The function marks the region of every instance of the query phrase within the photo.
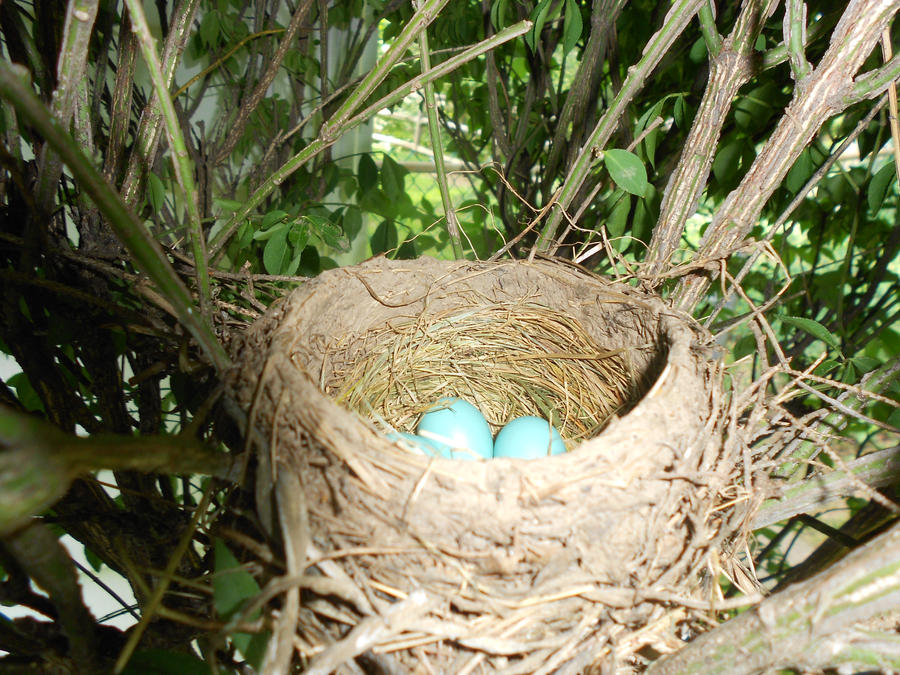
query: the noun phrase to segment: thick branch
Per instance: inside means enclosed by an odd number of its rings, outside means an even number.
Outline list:
[[[814,578],[790,587],[766,599],[757,607],[699,637],[681,651],[654,662],[647,675],[674,675],[679,673],[732,674],[753,673],[790,666],[822,665],[822,647],[845,634],[849,626],[896,608],[900,603],[900,523]]]
[[[833,33],[830,46],[818,66],[797,84],[794,97],[777,126],[738,187],[725,199],[704,236],[696,257],[701,260],[726,258],[740,245],[750,232],[765,204],[801,153],[825,121],[844,110],[855,87],[855,74],[876,45],[884,28],[899,8],[893,0],[852,0]],[[679,307],[689,311],[697,305],[709,282],[706,276],[692,275],[682,279],[676,297]]]
[[[738,91],[753,73],[753,47],[763,24],[778,3],[773,0],[747,0],[731,34],[722,44],[717,56],[713,58],[708,84],[676,169],[670,178],[664,193],[659,220],[653,232],[647,259],[647,274],[651,276],[664,270],[680,241],[686,220],[695,212],[709,175],[724,122]]]

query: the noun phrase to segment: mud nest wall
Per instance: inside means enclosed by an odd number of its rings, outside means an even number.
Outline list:
[[[356,267],[328,271],[285,297],[236,342],[231,392],[269,443],[260,458],[261,483],[272,484],[278,472],[290,472],[301,486],[293,510],[300,513],[299,565],[307,575],[297,629],[298,650],[313,670],[336,666],[362,651],[392,659],[406,671],[471,672],[476,668],[522,672],[578,671],[593,662],[626,663],[645,644],[664,652],[674,648],[673,625],[687,605],[709,596],[700,579],[712,561],[728,555],[727,544],[737,533],[727,505],[735,496],[737,460],[722,442],[723,408],[719,368],[701,345],[707,337],[655,298],[555,262],[474,263],[375,259]],[[385,425],[411,429],[416,407],[433,394],[472,395],[495,428],[508,416],[542,408],[549,391],[563,392],[554,413],[567,431],[570,453],[537,460],[452,461],[413,454],[384,438]],[[523,395],[504,408],[503,375],[503,324],[536,313],[536,332],[525,339],[540,346],[549,333],[583,330],[584,336],[547,369],[555,383],[545,387],[526,369]],[[497,322],[497,331],[484,330],[490,349],[472,345],[474,330],[462,330],[470,359],[449,359],[465,372],[424,386],[407,353],[434,336],[440,321],[464,315]],[[611,381],[599,387],[610,410],[579,410],[597,405],[564,384],[575,366],[615,359]],[[356,413],[337,403],[378,369],[397,373],[381,380],[397,385],[392,395],[360,396]],[[375,621],[381,628],[362,641],[358,632]]]

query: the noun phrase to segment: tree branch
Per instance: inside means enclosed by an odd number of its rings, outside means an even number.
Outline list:
[[[695,212],[709,176],[722,128],[737,92],[749,79],[754,72],[753,53],[754,45],[765,21],[778,3],[774,0],[746,0],[732,32],[721,45],[718,55],[713,57],[708,84],[678,163],[668,182],[662,199],[660,215],[653,232],[647,257],[646,274],[651,277],[665,270],[673,253],[678,248],[686,221]]]
[[[674,675],[684,673],[724,674],[741,675],[789,666],[802,668],[821,663],[823,645],[831,644],[845,634],[848,626],[896,608],[900,603],[900,523],[855,551],[812,579],[794,585],[764,600],[760,605],[700,636],[681,650],[658,660],[647,671],[648,675]]]
[[[740,245],[751,230],[764,206],[799,155],[825,121],[846,108],[855,88],[854,75],[877,43],[884,28],[899,8],[893,0],[852,0],[833,32],[830,46],[818,66],[797,84],[794,97],[772,134],[754,161],[741,183],[725,200],[715,215],[701,242],[695,258],[717,260],[728,256]],[[678,306],[690,312],[700,301],[709,283],[708,276],[693,274],[681,278],[675,296]]]

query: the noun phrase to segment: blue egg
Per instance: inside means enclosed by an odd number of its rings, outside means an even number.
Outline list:
[[[464,459],[491,458],[493,454],[493,441],[490,427],[482,414],[475,406],[460,398],[443,398],[424,414],[417,427],[417,433],[433,443],[444,457],[452,459]]]
[[[516,458],[523,459],[535,459],[545,457],[549,454],[560,454],[566,452],[566,448],[562,438],[556,429],[552,427],[548,421],[534,416],[524,416],[512,420],[500,430],[494,444],[494,457]]]
[[[402,447],[427,456],[438,456],[442,454],[439,446],[429,439],[418,435],[406,432],[391,432],[385,436],[390,440],[399,443]]]

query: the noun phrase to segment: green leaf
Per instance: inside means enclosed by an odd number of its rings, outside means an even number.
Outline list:
[[[378,169],[376,164],[369,153],[365,153],[360,156],[357,171],[357,179],[359,186],[360,193],[365,193],[375,186],[378,181]]]
[[[164,183],[154,172],[148,172],[147,196],[148,202],[153,210],[157,212],[161,210],[165,202],[166,190]]]
[[[632,221],[631,234],[632,237],[644,243],[649,243],[652,229],[658,218],[659,214],[659,197],[652,185],[650,185],[644,198],[637,200]]]
[[[536,45],[547,19],[547,15],[551,4],[551,0],[542,0],[536,5],[529,18],[533,24],[532,28],[524,37],[526,43],[532,52],[537,52]]]
[[[684,128],[687,120],[687,108],[684,95],[677,95],[673,107],[673,117],[676,124],[679,128]]]
[[[405,183],[404,179],[407,171],[388,155],[384,155],[382,160],[381,173],[381,184],[388,199],[392,201],[396,201],[400,199],[401,195],[405,194]]]
[[[362,213],[358,207],[350,205],[343,213],[340,221],[341,227],[346,236],[351,240],[355,239],[361,230],[363,222]]]
[[[726,187],[730,187],[732,185],[740,167],[740,160],[742,152],[742,147],[747,141],[736,139],[722,145],[716,155],[712,165],[712,170],[715,177],[719,183]]]
[[[664,98],[653,105],[642,115],[635,127],[634,132],[636,136],[640,135],[647,127],[647,126],[661,114],[666,99]],[[655,166],[655,153],[660,132],[658,128],[646,134],[641,144],[647,159],[652,166]]]
[[[580,8],[576,0],[566,0],[563,35],[563,55],[568,54],[576,45],[581,36],[583,25]]]
[[[302,249],[300,249],[300,252],[295,255],[293,259],[289,262],[284,271],[283,274],[289,276],[293,276],[297,274],[301,262],[302,256]]]
[[[857,356],[848,360],[862,373],[867,373],[877,368],[882,364],[881,361],[875,358],[863,356]]]
[[[504,22],[508,1],[509,0],[495,0],[491,8],[491,23],[496,30],[501,30]]]
[[[100,572],[104,565],[103,560],[91,549],[85,546],[83,550],[86,561],[89,563],[95,572]]]
[[[703,37],[700,37],[694,42],[689,51],[688,57],[691,62],[695,64],[699,64],[707,59],[708,51],[706,43]]]
[[[373,256],[390,251],[397,247],[399,238],[398,237],[397,227],[394,221],[390,220],[384,220],[378,226],[372,236],[370,242]]]
[[[777,100],[778,94],[776,85],[770,81],[748,92],[744,97],[738,99],[734,106],[735,120],[738,126],[751,132],[758,131],[764,127],[774,112],[773,102]]]
[[[18,400],[25,409],[30,412],[45,412],[43,403],[41,399],[25,374],[20,372],[6,379],[7,385],[15,389]]]
[[[289,215],[286,211],[280,210],[273,210],[265,215],[260,225],[260,230],[266,230],[276,223],[283,222]]]
[[[274,275],[283,274],[289,260],[290,252],[287,240],[288,234],[288,228],[286,225],[277,229],[276,233],[267,241],[263,253],[263,260],[264,266],[267,272]]]
[[[813,162],[811,154],[808,148],[802,151],[785,178],[785,187],[793,194],[797,194],[809,179],[815,172],[816,168]]]
[[[307,245],[309,237],[309,228],[306,222],[302,219],[289,228],[288,233],[288,240],[294,250],[300,252]]]
[[[613,196],[614,204],[611,209],[607,218],[606,225],[608,237],[612,239],[620,237],[624,234],[627,226],[631,209],[631,196],[623,190],[618,190]]]
[[[220,21],[219,12],[213,9],[205,12],[200,22],[199,33],[201,38],[207,47],[216,46],[220,30]]]
[[[213,593],[213,598],[217,613],[222,618],[227,620],[249,600],[259,594],[260,589],[255,579],[248,572],[241,568],[240,564],[222,540],[216,538],[214,552],[215,560],[215,574],[212,579]],[[260,613],[259,609],[246,618],[252,619],[258,618]]]
[[[209,675],[211,671],[209,665],[193,654],[181,652],[174,652],[161,649],[149,649],[136,652],[131,658],[123,671],[123,675]]]
[[[840,340],[830,331],[824,326],[818,322],[807,318],[784,315],[778,315],[782,322],[800,329],[825,343],[836,350],[840,351]]]
[[[304,221],[308,222],[311,228],[323,242],[327,246],[343,251],[348,250],[350,245],[341,228],[325,217],[313,215],[308,215],[303,217]]]
[[[256,230],[252,235],[252,240],[261,241],[269,240],[275,236],[290,229],[288,223],[283,223],[283,222],[269,229]]]
[[[232,640],[236,646],[244,656],[249,663],[258,671],[263,662],[266,648],[270,635],[267,631],[259,634],[235,633],[231,635]]]
[[[612,178],[617,185],[628,192],[641,197],[645,195],[649,185],[644,164],[634,153],[620,149],[613,149],[604,152],[604,162]]]
[[[867,192],[867,200],[869,208],[873,213],[878,211],[881,208],[889,189],[895,181],[896,177],[895,167],[893,162],[888,162],[873,176],[869,184]]]

